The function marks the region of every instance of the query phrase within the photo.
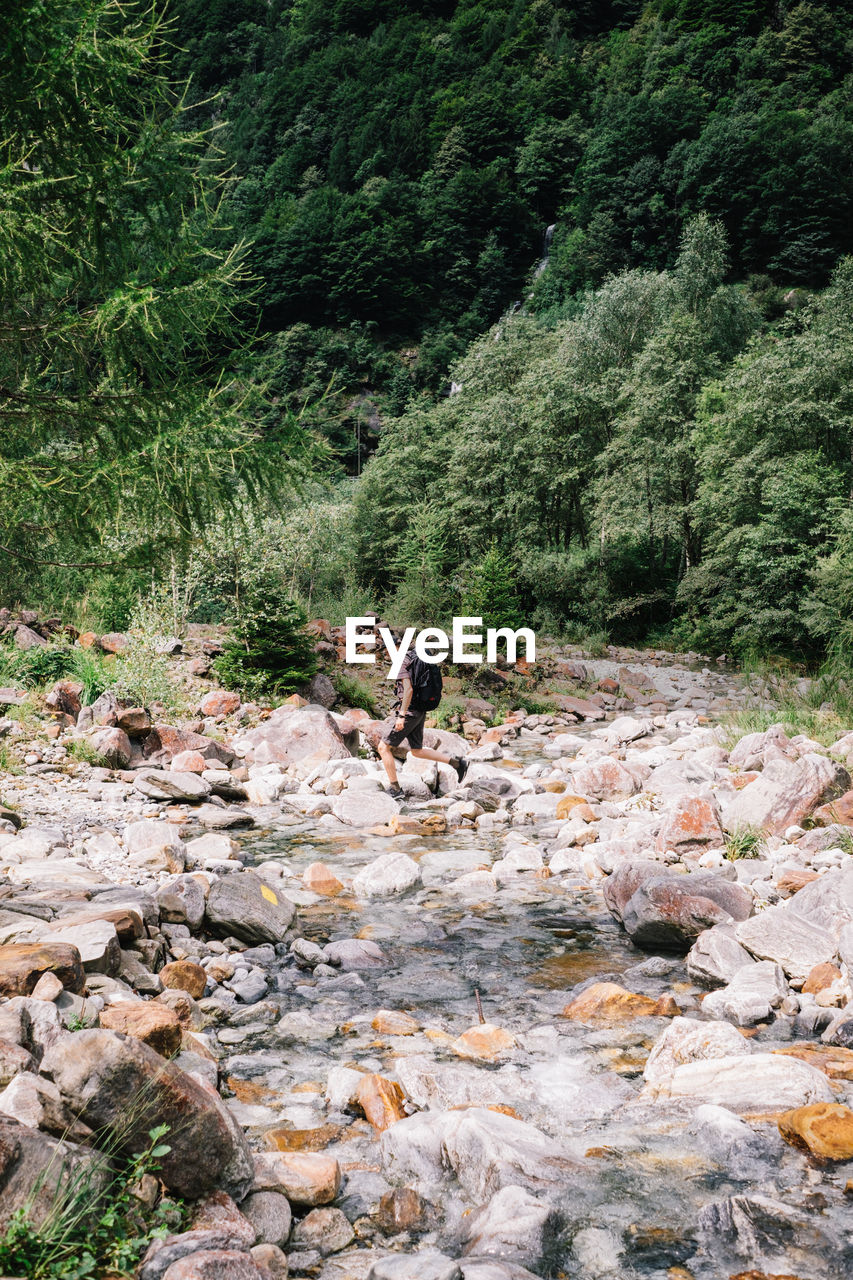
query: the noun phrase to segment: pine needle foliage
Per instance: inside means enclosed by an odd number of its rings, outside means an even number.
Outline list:
[[[119,559],[146,560],[153,548],[185,542],[214,516],[286,481],[297,454],[307,451],[306,435],[293,417],[274,413],[261,388],[242,378],[236,333],[246,323],[247,275],[244,244],[235,243],[220,215],[227,179],[221,170],[212,130],[187,130],[180,87],[171,84],[164,59],[170,33],[158,7],[129,0],[51,0],[51,4],[19,3],[7,7],[0,36],[0,492],[0,564],[114,561],[116,553],[99,553],[98,544],[118,534],[123,541]]]

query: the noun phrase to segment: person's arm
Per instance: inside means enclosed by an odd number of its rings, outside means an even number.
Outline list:
[[[397,727],[402,728],[403,723],[409,710],[413,694],[413,686],[410,678],[403,676],[402,683],[402,692],[401,703],[397,719]]]

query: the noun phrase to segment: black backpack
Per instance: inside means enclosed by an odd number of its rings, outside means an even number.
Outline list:
[[[442,696],[443,681],[439,664],[435,663],[426,663],[416,656],[412,662],[410,676],[412,682],[413,692],[411,706],[418,711],[429,711],[438,707]]]

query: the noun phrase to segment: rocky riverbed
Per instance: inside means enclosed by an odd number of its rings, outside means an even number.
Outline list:
[[[490,728],[468,707],[461,737],[433,730],[435,744],[470,754],[463,786],[451,768],[410,758],[400,775],[406,802],[392,801],[371,747],[379,727],[362,711],[339,714],[295,698],[256,724],[233,695],[212,694],[192,732],[105,698],[32,752],[26,775],[2,780],[8,810],[0,827],[0,1215],[5,1222],[62,1143],[67,1158],[79,1160],[142,1089],[173,1135],[161,1182],[198,1205],[187,1231],[151,1246],[142,1280],[260,1280],[294,1274],[329,1280],[509,1280],[553,1276],[716,1280],[727,1276],[846,1277],[853,1268],[849,1205],[853,1184],[853,885],[850,732],[828,747],[776,727],[731,744],[715,721],[750,696],[737,676],[656,653],[584,661],[565,655],[582,687],[551,716],[517,712]],[[122,767],[65,771],[67,739],[85,731]]]

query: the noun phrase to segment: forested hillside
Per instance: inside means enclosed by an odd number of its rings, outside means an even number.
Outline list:
[[[216,620],[238,583],[271,572],[283,592],[334,616],[373,604],[415,621],[487,599],[500,580],[503,604],[550,630],[814,657],[844,639],[853,559],[850,366],[853,361],[853,107],[850,94],[853,5],[724,0],[392,4],[392,0],[175,0],[134,66],[106,61],[84,113],[57,114],[51,160],[75,193],[41,257],[36,252],[46,192],[26,166],[39,115],[23,116],[12,76],[1,83],[8,166],[2,179],[6,209],[25,203],[30,223],[8,235],[4,281],[15,318],[4,348],[7,436],[0,463],[25,478],[4,528],[7,597],[79,602],[121,626],[140,591],[177,577],[190,615]],[[64,0],[50,17],[26,5],[6,39],[37,101],[67,102],[63,67],[37,55],[98,13],[114,38],[139,18],[106,0]],[[52,346],[34,340],[26,318],[42,312],[57,324]],[[139,398],[117,419],[104,393]],[[57,409],[78,425],[57,449]],[[15,406],[15,383],[32,393],[26,421]],[[67,252],[78,227],[92,251]],[[297,463],[303,484],[281,484]]]

